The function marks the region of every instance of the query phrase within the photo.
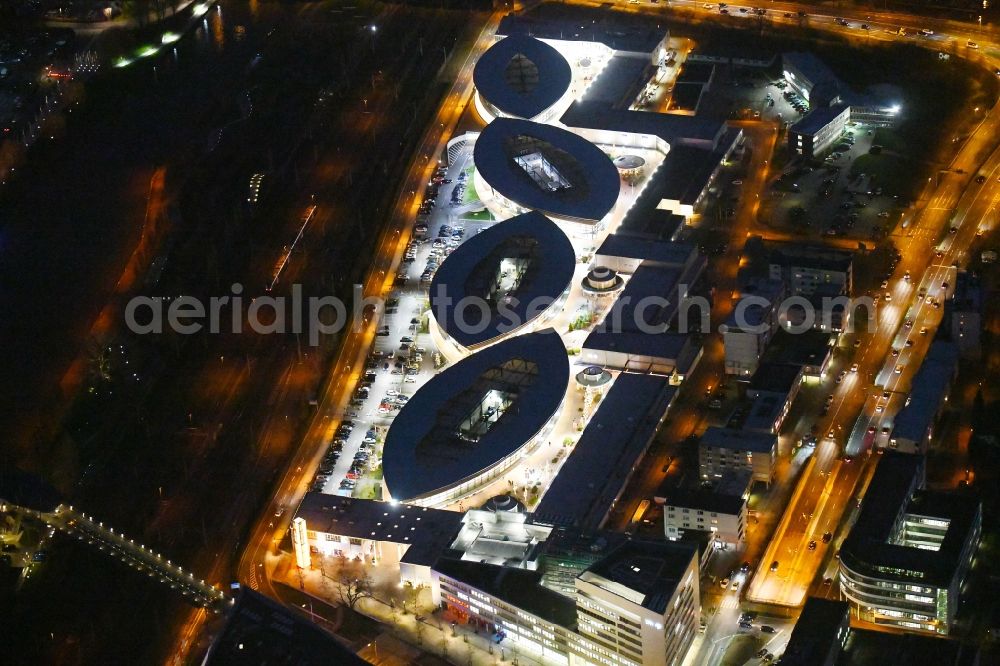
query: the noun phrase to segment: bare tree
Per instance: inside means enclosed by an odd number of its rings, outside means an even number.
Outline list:
[[[96,341],[91,341],[90,345],[90,362],[95,376],[101,380],[106,382],[111,380],[112,364],[112,357],[110,348]]]
[[[339,582],[338,593],[341,602],[353,610],[361,599],[371,597],[373,580],[367,574],[360,577],[354,578],[347,576],[342,577]]]

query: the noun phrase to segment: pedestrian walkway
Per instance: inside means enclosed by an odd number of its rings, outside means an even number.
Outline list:
[[[364,572],[374,577],[373,596],[359,599],[354,610],[383,624],[386,633],[424,652],[435,655],[452,663],[474,666],[550,666],[555,662],[541,661],[523,654],[507,638],[498,646],[487,636],[476,632],[471,625],[452,624],[441,610],[431,608],[429,590],[424,589],[418,597],[418,606],[415,612],[404,588],[395,583],[379,579],[379,572],[376,567]],[[299,572],[292,567],[277,566],[272,574],[274,579],[284,576],[284,583],[333,604],[340,604],[335,585],[326,579],[320,569]],[[383,648],[384,661],[374,663],[395,663]],[[390,595],[389,589],[397,588],[400,594]],[[375,653],[373,648],[365,654],[371,658]]]

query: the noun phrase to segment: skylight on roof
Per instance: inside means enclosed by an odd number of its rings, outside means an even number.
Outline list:
[[[518,53],[513,56],[507,64],[504,71],[504,81],[510,89],[522,95],[527,95],[531,93],[537,88],[539,81],[539,73],[537,65],[523,54]]]
[[[541,152],[533,152],[528,154],[515,157],[515,162],[530,176],[537,186],[546,191],[553,192],[569,189],[571,184],[545,157]]]

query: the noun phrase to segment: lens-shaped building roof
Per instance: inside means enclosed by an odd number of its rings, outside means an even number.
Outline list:
[[[412,396],[394,420],[386,438],[383,454],[383,481],[392,499],[435,506],[455,499],[506,470],[517,461],[517,454],[545,429],[561,405],[569,383],[569,358],[560,336],[552,328],[510,339],[487,348],[451,366],[433,378]]]
[[[523,328],[553,306],[571,284],[575,265],[575,253],[569,240],[556,224],[540,213],[532,211],[499,223],[464,242],[444,261],[434,277],[430,291],[431,314],[442,331],[460,345],[472,349]]]
[[[620,180],[617,170],[609,157],[591,142],[565,129],[518,119],[498,118],[486,127],[475,141],[474,162],[481,177],[496,193],[521,207],[542,212],[553,217],[582,222],[599,222],[614,206],[620,190]]]
[[[535,119],[553,107],[569,90],[572,74],[570,66],[558,51],[546,43],[526,35],[506,37],[499,41],[486,51],[476,64],[473,75],[475,87],[481,99],[494,114],[526,119]]]

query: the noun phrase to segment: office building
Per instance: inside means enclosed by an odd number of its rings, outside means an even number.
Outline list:
[[[851,107],[843,103],[815,108],[790,127],[788,133],[789,146],[794,154],[810,157],[820,156],[841,139],[848,125],[851,115]]]
[[[777,453],[777,435],[726,428],[710,427],[703,434],[699,443],[699,463],[700,475],[703,480],[710,481],[722,478],[725,473],[732,470],[747,470],[751,472],[753,480],[769,484],[773,477]]]
[[[822,285],[831,285],[837,294],[849,295],[853,293],[853,257],[850,252],[832,249],[822,246],[778,243],[770,244],[769,267],[769,276],[771,280],[783,281],[786,285],[790,296],[812,296]]]
[[[850,617],[849,606],[846,602],[815,597],[808,597],[792,632],[780,661],[781,666],[835,666],[850,632]]]
[[[584,663],[632,663],[647,666],[680,664],[693,640],[700,614],[697,549],[687,544],[628,541],[576,578],[576,597],[578,632],[585,640],[570,646],[576,656]],[[624,658],[615,661],[614,655]]]
[[[545,664],[624,666],[670,666],[680,663],[690,646],[700,612],[696,547],[685,544],[624,541],[578,573],[568,594],[546,587],[543,571],[516,568],[443,556],[434,566],[433,598],[462,624],[471,624],[491,636],[504,655],[520,654]]]
[[[715,548],[738,547],[745,543],[747,524],[747,504],[753,475],[745,469],[728,471],[709,484],[695,487],[680,487],[674,486],[661,489],[654,498],[657,503],[663,505],[664,527],[666,537],[673,540],[683,538],[689,530],[709,531]]]
[[[753,285],[742,292],[725,324],[723,335],[726,374],[746,379],[755,373],[771,340],[778,328],[778,307],[784,295],[784,283],[768,280]]]
[[[959,271],[956,276],[953,295],[944,303],[945,315],[942,325],[948,333],[951,341],[958,347],[961,357],[973,360],[980,359],[982,351],[981,339],[982,321],[982,290],[979,278],[966,271]]]
[[[888,447],[906,453],[925,454],[933,438],[935,428],[946,408],[950,392],[958,373],[959,349],[953,342],[935,341],[931,345],[911,383],[911,389],[904,406],[896,415],[888,442]]]
[[[808,597],[778,664],[782,666],[883,666],[890,663],[907,664],[926,664],[936,666],[977,666],[981,663],[978,645],[932,635],[866,629],[850,626],[850,606],[846,602],[815,597]]]
[[[791,406],[801,389],[804,367],[792,364],[765,363],[757,369],[747,386],[747,397],[752,401],[742,424],[743,431],[778,434]]]
[[[840,591],[851,604],[852,612],[859,620],[898,629],[948,635],[954,624],[962,584],[975,556],[981,534],[982,506],[979,498],[968,492],[937,492],[924,489],[924,457],[890,451],[882,455],[869,485],[856,521],[840,549]]]

